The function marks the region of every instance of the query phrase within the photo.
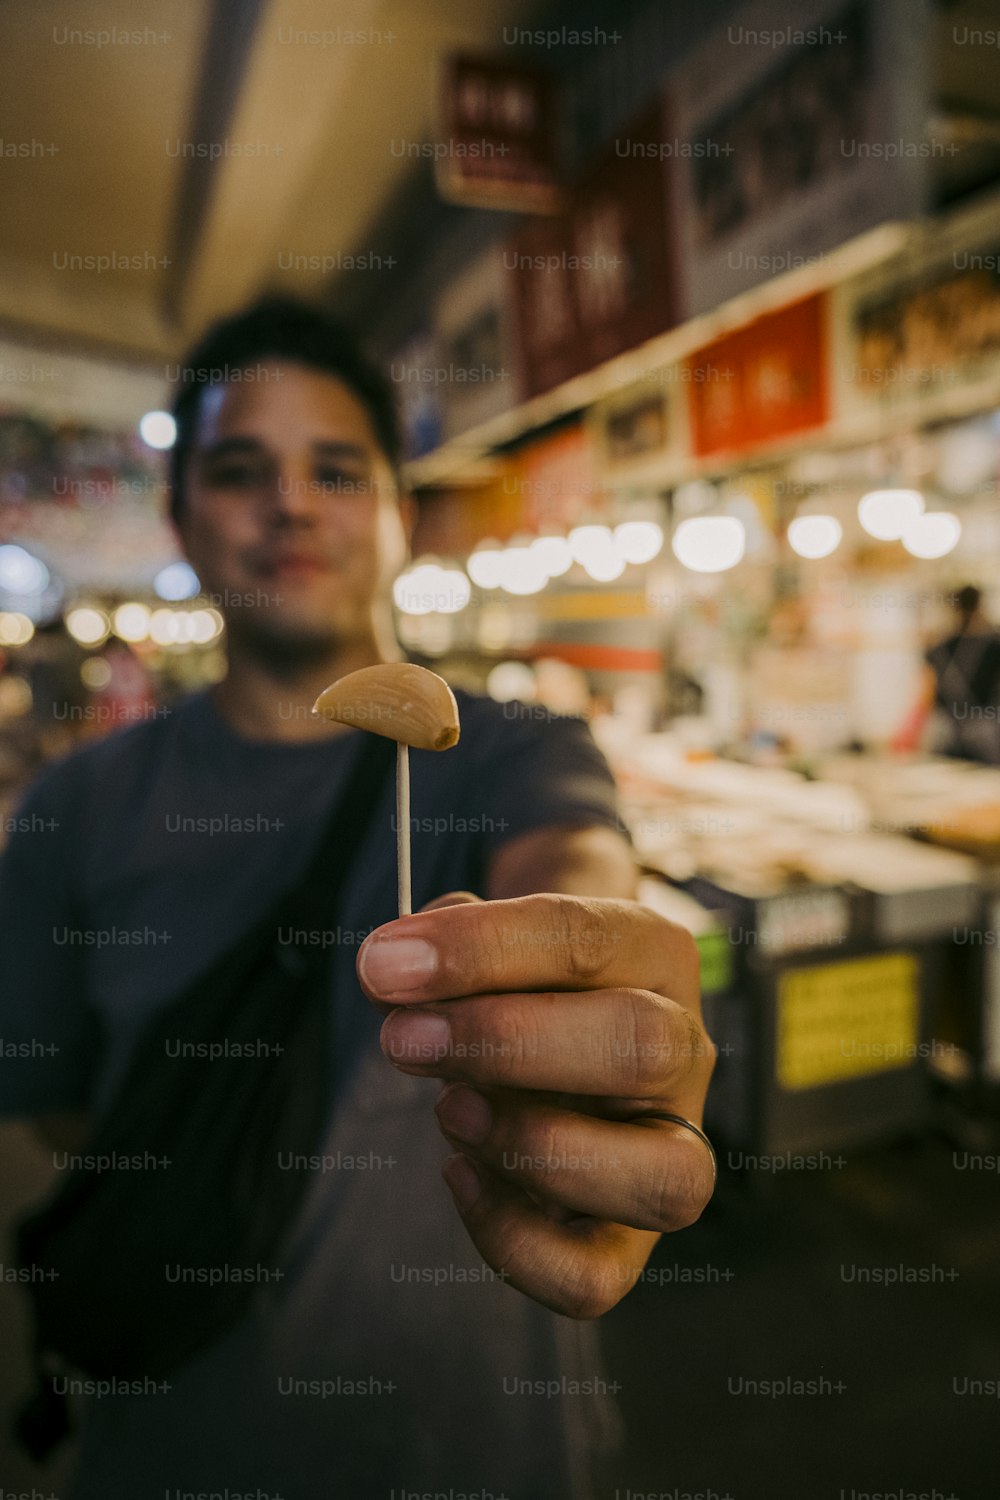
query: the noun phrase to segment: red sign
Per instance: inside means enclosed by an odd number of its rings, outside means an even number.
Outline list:
[[[698,456],[745,449],[825,424],[830,415],[825,363],[824,332],[827,312],[825,295],[819,294],[762,317],[706,347],[687,361],[686,383],[689,395],[693,452]]]
[[[459,204],[520,212],[552,213],[561,206],[562,198],[557,171],[557,99],[555,78],[548,73],[504,60],[457,54],[446,60],[444,80],[442,138],[433,145],[440,195]]]
[[[520,345],[522,395],[534,396],[666,330],[676,322],[676,283],[669,243],[666,208],[668,166],[655,141],[662,133],[659,105],[626,130],[575,194],[569,211],[549,221],[529,225],[514,236],[504,252]]]

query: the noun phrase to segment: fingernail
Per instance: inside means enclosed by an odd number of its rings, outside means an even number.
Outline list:
[[[463,1085],[458,1085],[448,1088],[436,1103],[436,1111],[440,1122],[447,1133],[459,1140],[471,1145],[479,1145],[484,1141],[492,1125],[492,1109],[486,1098],[476,1090]]]
[[[381,1045],[384,1053],[392,1062],[416,1065],[433,1064],[448,1052],[450,1045],[450,1025],[444,1016],[417,1010],[398,1009],[392,1012],[383,1025],[381,1033]]]
[[[438,954],[436,948],[422,939],[410,937],[387,937],[366,942],[360,953],[360,970],[362,979],[369,988],[382,994],[403,993],[418,990],[435,972],[438,966]]]
[[[467,1211],[478,1199],[482,1190],[482,1182],[476,1167],[470,1159],[463,1155],[457,1155],[448,1159],[443,1168],[443,1174],[460,1210]]]

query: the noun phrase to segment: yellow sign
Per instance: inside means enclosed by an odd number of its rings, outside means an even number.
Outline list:
[[[912,1065],[920,1052],[918,1037],[919,991],[919,964],[912,954],[891,953],[814,967],[796,968],[781,975],[778,986],[776,1075],[778,1083],[787,1090],[799,1090]]]

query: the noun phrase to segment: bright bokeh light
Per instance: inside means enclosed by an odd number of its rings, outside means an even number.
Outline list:
[[[585,560],[582,565],[585,571],[593,581],[601,583],[609,582],[621,576],[625,569],[626,564],[625,560],[617,550],[613,548],[601,554],[596,553]]]
[[[153,410],[145,414],[141,419],[139,425],[140,436],[147,445],[155,449],[164,450],[172,447],[176,438],[176,424],[174,419],[169,413],[159,410]]]
[[[500,568],[500,586],[505,592],[519,596],[527,596],[541,591],[548,582],[549,575],[540,556],[529,546],[506,547],[501,555]]]
[[[549,578],[561,576],[567,572],[573,563],[573,554],[568,540],[560,536],[541,536],[531,541],[529,551],[539,559]]]
[[[196,644],[207,644],[214,640],[222,633],[224,626],[224,619],[220,612],[213,608],[195,610],[192,615],[193,623],[193,638]]]
[[[805,559],[819,559],[834,553],[842,538],[842,525],[834,516],[815,514],[799,516],[792,520],[788,528],[788,540],[792,550]]]
[[[950,512],[925,512],[911,522],[904,532],[901,539],[904,547],[911,555],[921,559],[930,560],[945,556],[954,549],[961,535],[961,524],[957,516]]]
[[[177,640],[176,628],[174,623],[176,612],[167,608],[160,608],[152,612],[149,623],[149,636],[157,645],[164,646],[175,644]]]
[[[441,568],[438,573],[438,587],[442,601],[436,605],[436,612],[446,614],[458,613],[468,606],[471,596],[470,582],[463,570],[452,568]]]
[[[81,606],[70,610],[65,619],[66,627],[71,636],[80,644],[89,646],[102,643],[108,636],[110,629],[110,622],[103,612],[89,606]]]
[[[536,697],[536,685],[534,673],[524,662],[505,661],[497,664],[488,674],[486,685],[489,696],[496,702],[507,702],[517,699],[530,703]]]
[[[51,575],[43,562],[18,544],[0,545],[0,589],[15,595],[31,595],[43,593],[49,582]]]
[[[22,612],[0,612],[0,645],[9,646],[19,646],[27,644],[33,637],[35,628],[31,620]]]
[[[729,516],[703,516],[684,520],[674,532],[672,547],[674,554],[683,566],[700,573],[713,573],[725,571],[737,565],[743,557],[745,548],[745,527],[738,518]]]
[[[149,634],[150,610],[145,604],[137,602],[126,602],[116,608],[112,618],[114,633],[121,639],[128,642],[137,642],[147,639]]]
[[[484,546],[471,554],[467,561],[466,568],[469,577],[476,586],[485,590],[494,590],[500,587],[502,549],[496,546]]]
[[[662,549],[664,538],[662,528],[656,523],[651,521],[635,520],[621,523],[614,528],[613,537],[616,549],[626,563],[640,565],[651,561]]]
[[[85,660],[80,666],[80,678],[89,689],[100,690],[108,686],[112,678],[112,670],[110,664],[102,657],[92,657]]]
[[[585,565],[590,558],[605,556],[615,550],[614,538],[610,528],[604,525],[584,525],[572,529],[567,539],[574,560]]]
[[[398,577],[393,586],[393,596],[398,609],[413,616],[434,613],[450,614],[459,612],[468,605],[471,595],[469,580],[461,570],[445,568],[435,563],[418,564]]]
[[[150,612],[141,604],[120,607],[146,611],[145,628],[143,636],[122,636],[123,639],[149,639],[161,647],[184,647],[192,645],[208,645],[222,633],[224,626],[223,616],[214,607],[192,610],[163,607]],[[118,612],[115,613],[115,629],[117,634],[121,634],[118,628]],[[137,613],[134,625],[138,628],[139,618]]]
[[[193,568],[186,561],[177,561],[167,565],[158,572],[154,580],[153,587],[158,597],[170,602],[180,601],[196,596],[200,590],[200,582]]]
[[[858,505],[858,516],[862,526],[875,539],[887,541],[900,539],[909,526],[924,510],[924,499],[918,491],[910,489],[884,489],[871,491],[862,497]]]

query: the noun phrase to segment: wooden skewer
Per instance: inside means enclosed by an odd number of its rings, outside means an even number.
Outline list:
[[[412,911],[411,878],[410,800],[409,766],[408,762],[409,746],[402,742],[397,742],[396,791],[398,916],[410,915]]]
[[[436,674],[410,663],[385,663],[352,672],[323,690],[313,707],[313,713],[397,740],[396,810],[398,897],[399,916],[410,914],[412,909],[411,886],[409,747],[441,751],[453,747],[459,739],[460,729],[456,700],[447,684]]]

